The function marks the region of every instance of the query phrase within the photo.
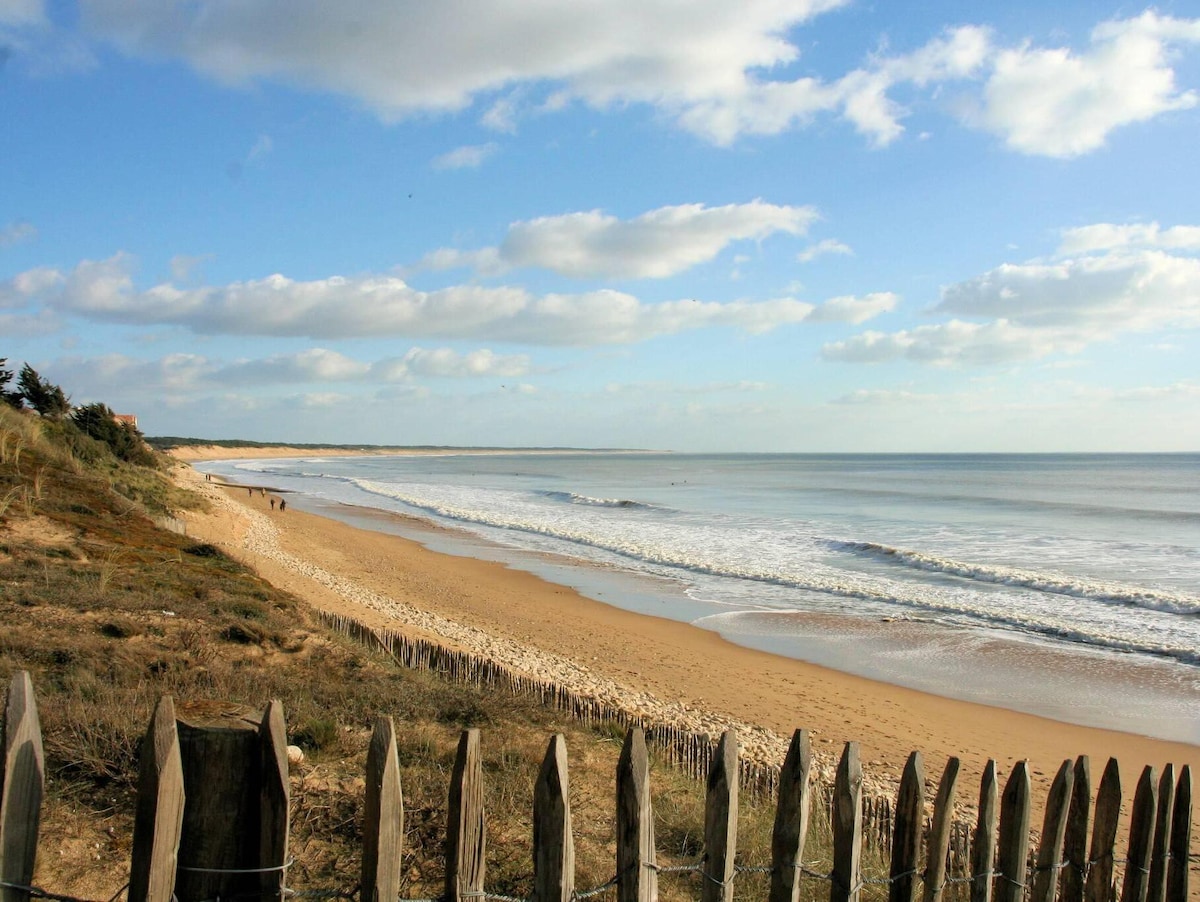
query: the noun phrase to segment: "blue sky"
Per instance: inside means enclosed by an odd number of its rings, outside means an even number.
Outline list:
[[[1175,451],[1200,449],[1200,22],[1193,4],[891,4],[830,0],[607,0],[593,3],[367,0],[0,0],[0,352],[12,367],[27,361],[73,396],[137,414],[146,434],[309,442],[661,448],[710,451]]]

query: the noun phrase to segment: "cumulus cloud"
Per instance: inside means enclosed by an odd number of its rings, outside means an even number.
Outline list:
[[[788,298],[760,301],[707,302],[682,300],[648,304],[631,295],[609,289],[575,294],[535,295],[519,287],[458,285],[431,291],[417,290],[399,278],[383,276],[340,277],[301,282],[279,275],[214,287],[182,288],[166,282],[141,291],[134,287],[129,256],[119,255],[103,261],[84,261],[68,272],[52,268],[32,269],[0,284],[0,306],[41,306],[59,313],[118,323],[179,325],[200,333],[308,337],[318,339],[391,336],[475,339],[545,345],[578,346],[629,343],[704,327],[738,328],[756,334],[805,319],[814,306]]]
[[[853,362],[879,362],[898,358],[939,365],[998,363],[1043,357],[1055,352],[1076,353],[1090,344],[1132,333],[1200,328],[1200,258],[1189,253],[1200,248],[1200,230],[1190,226],[1120,225],[1102,223],[1066,231],[1060,249],[1078,254],[1069,258],[1002,265],[976,277],[943,288],[940,302],[928,312],[955,317],[949,321],[888,334],[872,331],[826,345],[821,352],[826,359]]]
[[[1169,62],[1175,45],[1200,43],[1200,20],[1180,20],[1148,11],[1137,18],[1104,22],[1093,30],[1089,50],[1079,54],[1065,48],[1042,49],[1027,45],[998,52],[984,90],[980,124],[1002,136],[1009,147],[1024,153],[1069,158],[1100,148],[1114,128],[1152,118],[1165,112],[1193,107],[1198,102],[1195,91],[1178,91]]]
[[[230,85],[273,80],[354,98],[389,121],[418,113],[456,112],[480,103],[483,126],[511,134],[523,110],[552,113],[579,101],[601,111],[640,103],[653,107],[704,140],[725,146],[746,135],[771,135],[807,125],[821,115],[841,117],[876,146],[885,146],[903,134],[907,110],[894,96],[901,87],[933,94],[943,83],[964,82],[980,94],[971,123],[1002,136],[1011,148],[1024,153],[1072,156],[1100,147],[1111,129],[1195,104],[1193,92],[1176,90],[1171,60],[1174,47],[1197,40],[1198,22],[1147,13],[1134,19],[1107,21],[1094,29],[1085,52],[1031,44],[1000,48],[987,28],[970,24],[947,30],[905,54],[870,53],[859,68],[823,76],[773,77],[801,57],[794,32],[818,16],[847,5],[848,0],[742,1],[698,0],[683,7],[671,0],[618,0],[595,4],[516,4],[492,0],[448,0],[440,3],[382,0],[358,0],[351,11],[317,0],[84,0],[83,21],[88,32],[139,56],[182,58],[202,73]],[[0,0],[14,10],[36,8],[36,0]]]
[[[484,161],[500,148],[494,141],[480,145],[461,146],[435,158],[432,163],[433,169],[444,170],[453,170],[480,167]]]
[[[1200,226],[1181,225],[1162,229],[1156,221],[1148,224],[1122,224],[1101,223],[1065,230],[1058,251],[1058,256],[1070,256],[1117,249],[1134,248],[1156,248],[1166,250],[1200,251]]]
[[[926,325],[893,333],[869,331],[845,340],[826,344],[821,350],[822,358],[832,361],[855,363],[880,363],[898,359],[939,366],[962,365],[988,365],[1013,362],[1043,356],[1057,349],[1078,350],[1083,346],[1077,341],[1073,342],[1066,336],[1056,336],[1001,320],[983,324],[952,320],[946,323]]]
[[[878,292],[861,297],[851,296],[843,296],[830,299],[813,309],[806,318],[806,322],[821,323],[848,323],[856,325],[895,309],[899,300],[898,296],[890,292]]]
[[[819,216],[813,207],[777,205],[755,200],[748,203],[710,207],[699,203],[660,207],[626,221],[598,210],[543,217],[511,224],[500,246],[465,252],[443,247],[426,255],[419,266],[426,269],[446,269],[468,266],[492,275],[521,266],[543,268],[571,277],[634,278],[665,278],[715,258],[727,245],[740,240],[760,240],[779,232],[802,235]]]
[[[850,246],[836,239],[824,239],[810,246],[799,253],[796,258],[798,262],[805,263],[811,262],[821,256],[830,254],[841,255],[852,255],[853,251]]]

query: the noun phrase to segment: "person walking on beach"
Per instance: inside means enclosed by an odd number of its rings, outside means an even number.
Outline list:
[[[248,491],[248,496],[251,497],[253,496],[253,488],[249,486]]]
[[[276,501],[273,497],[270,500],[270,505],[272,510],[276,509],[275,508]]]
[[[286,508],[286,500],[280,498],[279,509],[282,513]]]

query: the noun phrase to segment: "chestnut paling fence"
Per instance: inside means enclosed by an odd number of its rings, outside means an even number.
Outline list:
[[[695,865],[668,868],[657,865],[646,731],[635,723],[626,733],[616,775],[616,846],[613,878],[597,888],[576,889],[566,746],[561,734],[551,739],[535,785],[530,902],[567,902],[609,892],[620,902],[655,902],[660,874],[683,871],[700,873],[700,902],[732,902],[739,876],[761,871],[766,880],[743,884],[739,895],[785,902],[827,892],[831,902],[857,902],[864,893],[895,900],[936,902],[949,890],[974,902],[1109,900],[1184,900],[1188,898],[1192,809],[1190,768],[1144,769],[1134,794],[1127,843],[1118,857],[1117,830],[1122,791],[1118,762],[1109,760],[1093,803],[1087,758],[1064,761],[1049,791],[1039,843],[1031,849],[1031,782],[1027,766],[1018,762],[1001,790],[993,761],[982,777],[966,872],[953,875],[950,842],[960,762],[949,759],[928,812],[922,761],[917,751],[909,757],[893,807],[888,873],[871,876],[863,870],[864,820],[863,777],[857,743],[846,743],[832,786],[822,793],[814,778],[808,733],[799,729],[773,782],[777,797],[770,866],[750,868],[735,865],[740,769],[736,735],[727,731],[708,755],[703,854]],[[142,744],[129,882],[111,898],[126,894],[130,902],[353,897],[372,902],[398,900],[404,812],[394,724],[389,716],[377,719],[368,749],[362,828],[362,867],[354,888],[296,888],[288,885],[289,782],[284,717],[278,701],[261,713],[220,703],[177,710],[169,695],[157,705]],[[36,703],[29,674],[18,671],[8,688],[3,731],[3,780],[0,798],[0,902],[45,898],[80,901],[32,886],[45,770]],[[487,892],[485,880],[486,831],[479,730],[463,731],[449,788],[444,891],[439,902],[525,902]],[[827,801],[832,845],[832,867],[818,869],[804,858],[814,797]]]

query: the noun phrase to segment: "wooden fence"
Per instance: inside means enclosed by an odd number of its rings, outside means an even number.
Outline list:
[[[885,887],[889,902],[938,902],[949,885],[966,884],[971,902],[1082,902],[1106,902],[1115,897],[1117,865],[1124,865],[1119,898],[1124,902],[1184,902],[1188,895],[1193,786],[1189,769],[1144,770],[1135,792],[1124,860],[1117,857],[1117,820],[1122,794],[1118,762],[1109,760],[1093,804],[1087,758],[1064,762],[1049,791],[1039,843],[1031,850],[1031,784],[1025,763],[1016,765],[1001,793],[993,761],[982,777],[968,876],[955,879],[947,870],[959,761],[949,759],[929,813],[920,753],[908,758],[896,801],[888,877],[865,878],[860,861],[863,845],[863,778],[857,743],[846,743],[831,791],[832,869],[818,872],[804,859],[814,792],[809,736],[797,730],[776,781],[778,792],[769,868],[736,867],[739,756],[736,735],[726,732],[709,757],[702,859],[694,866],[668,870],[657,866],[645,731],[634,725],[626,734],[617,770],[615,875],[608,883],[587,892],[576,891],[566,746],[561,734],[551,738],[535,787],[532,846],[533,876],[529,902],[570,902],[609,890],[619,902],[655,902],[660,872],[684,869],[701,873],[701,902],[732,902],[736,875],[755,869],[769,873],[768,902],[797,902],[804,879],[825,882],[831,902],[857,902],[866,886]],[[335,894],[287,887],[290,796],[284,719],[277,701],[260,714],[222,704],[216,724],[178,717],[169,695],[158,703],[142,745],[128,893],[129,902],[190,902]],[[35,697],[28,673],[18,672],[8,688],[3,729],[3,780],[0,798],[0,902],[23,902],[33,897],[66,899],[32,886],[45,770]],[[358,898],[364,902],[394,902],[399,894],[404,815],[395,729],[390,716],[375,723],[367,758]],[[448,796],[444,902],[469,902],[492,895],[485,890],[486,829],[479,730],[461,734]]]

